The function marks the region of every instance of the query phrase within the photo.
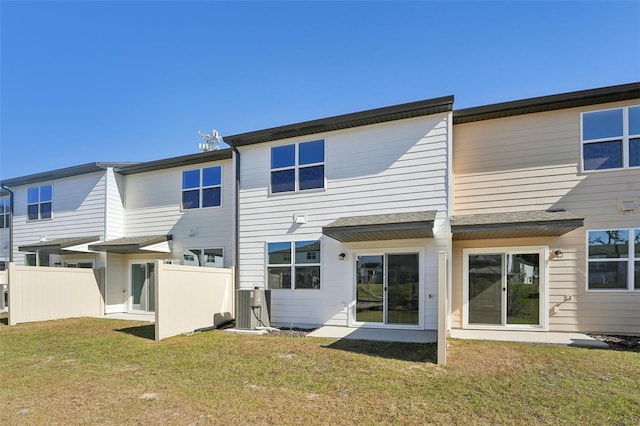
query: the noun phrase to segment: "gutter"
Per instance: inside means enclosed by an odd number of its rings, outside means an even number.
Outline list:
[[[13,227],[14,205],[14,192],[7,186],[3,183],[0,183],[1,188],[6,191],[10,194],[9,219],[9,263],[13,262]]]

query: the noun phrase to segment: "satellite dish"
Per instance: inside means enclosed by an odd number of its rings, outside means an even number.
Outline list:
[[[198,135],[205,140],[205,143],[199,143],[199,149],[203,152],[208,152],[216,150],[219,150],[222,139],[217,130],[213,129],[211,134],[207,134],[200,131],[198,131]]]

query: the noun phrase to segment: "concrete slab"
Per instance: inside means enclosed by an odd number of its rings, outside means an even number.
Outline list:
[[[127,320],[134,321],[151,322],[151,323],[155,322],[155,313],[114,313],[112,314],[108,314],[98,317],[101,318],[108,319]]]
[[[470,330],[454,329],[450,331],[450,337],[456,339],[481,340],[503,341],[514,342],[536,343],[593,348],[609,348],[607,344],[582,333],[529,331],[491,330]]]
[[[266,329],[249,330],[243,329],[242,329],[231,328],[227,329],[222,330],[227,333],[237,334],[258,335],[263,335],[268,333],[268,330]]]
[[[323,326],[308,334],[307,337],[331,338],[338,339],[353,339],[379,341],[401,342],[420,343],[435,343],[437,340],[437,331],[433,330],[405,330],[391,329],[359,328],[335,326]]]

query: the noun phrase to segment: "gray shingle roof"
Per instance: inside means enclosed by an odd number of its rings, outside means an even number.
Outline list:
[[[323,234],[342,242],[372,241],[419,238],[433,238],[433,225],[436,215],[435,211],[418,212],[400,213],[362,216],[344,217],[338,219],[323,227]]]
[[[146,247],[156,244],[172,240],[172,235],[155,235],[151,236],[125,237],[90,245],[89,250],[126,254],[139,252]]]
[[[83,237],[72,237],[56,239],[44,241],[39,241],[35,243],[25,245],[18,247],[18,250],[24,252],[47,251],[58,252],[62,251],[66,248],[89,243],[100,241],[100,236],[85,236]]]

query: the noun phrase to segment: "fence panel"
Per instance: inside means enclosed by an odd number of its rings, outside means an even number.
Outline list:
[[[213,326],[215,319],[219,316],[232,317],[234,310],[234,268],[209,268],[168,264],[158,261],[156,265],[157,274],[155,336],[157,340],[193,331],[199,328]]]

